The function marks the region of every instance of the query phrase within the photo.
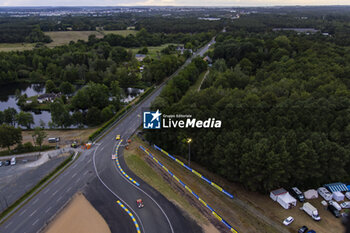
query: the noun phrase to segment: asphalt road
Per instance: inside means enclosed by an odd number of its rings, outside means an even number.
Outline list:
[[[43,178],[50,172],[56,168],[66,157],[58,157],[52,159],[45,163],[37,167],[25,167],[25,165],[18,163],[14,166],[0,167],[0,212],[4,210],[7,206],[15,202],[19,198],[26,192],[33,187]]]
[[[132,173],[127,167],[124,161],[122,152],[123,146],[119,149],[121,166],[130,176],[134,178],[140,183],[140,187],[137,187],[122,176],[116,166],[115,162],[111,160],[111,156],[115,149],[116,144],[115,135],[120,134],[124,140],[127,140],[140,125],[142,113],[144,109],[149,107],[151,103],[160,93],[164,85],[163,84],[140,104],[129,112],[117,125],[117,126],[106,135],[91,149],[83,152],[79,158],[67,169],[58,177],[5,222],[0,227],[0,232],[13,233],[22,233],[37,232],[45,226],[48,222],[64,205],[78,191],[83,191],[94,206],[102,215],[105,219],[113,232],[136,232],[136,229],[131,227],[132,223],[130,217],[117,205],[116,201],[120,199],[135,216],[141,227],[141,232],[154,233],[154,232],[165,233],[169,232],[190,233],[201,232],[201,229],[187,218],[184,215],[179,209],[155,190]],[[146,207],[137,210],[136,203],[137,198],[142,198]],[[209,46],[206,45],[194,55],[202,55],[208,50]],[[190,63],[190,58],[185,63],[172,77],[176,75],[183,67]],[[210,44],[214,44],[211,40]]]

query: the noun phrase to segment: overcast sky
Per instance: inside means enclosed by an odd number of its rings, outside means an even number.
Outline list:
[[[286,5],[350,5],[350,0],[97,0],[43,0],[0,0],[0,6],[148,6],[215,6],[263,6]]]

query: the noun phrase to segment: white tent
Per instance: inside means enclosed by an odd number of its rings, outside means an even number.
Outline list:
[[[304,193],[305,198],[308,199],[314,199],[318,198],[318,194],[316,190],[315,189],[311,189],[305,192]]]
[[[288,192],[284,189],[282,188],[279,189],[275,190],[274,190],[270,192],[270,198],[275,201],[277,201],[278,196],[284,194]]]
[[[277,200],[277,201],[283,208],[288,209],[294,207],[292,206],[296,206],[296,202],[297,202],[295,198],[293,198],[287,191],[287,193],[280,195],[278,195]]]
[[[345,198],[344,194],[343,194],[339,191],[335,191],[337,192],[333,192],[333,199],[336,201],[344,201],[344,196]]]

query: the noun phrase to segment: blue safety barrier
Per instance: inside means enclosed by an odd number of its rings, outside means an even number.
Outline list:
[[[168,168],[167,168],[162,164],[147,150],[144,147],[140,146],[139,148],[142,150],[156,162],[160,166],[166,171],[178,182],[187,190],[198,200],[206,207],[211,211],[212,215],[213,215],[228,228],[231,232],[238,233],[238,231],[236,230],[225,221],[222,217],[218,215],[212,207],[211,207],[202,199],[195,193],[185,184],[177,177],[172,173],[170,172]]]
[[[179,160],[175,158],[175,157],[171,155],[167,152],[156,145],[153,145],[153,147],[157,150],[161,151],[161,152],[169,157],[173,160],[187,169],[214,187],[218,190],[222,192],[233,200],[234,196],[225,190],[221,187],[216,184],[205,177],[201,174],[195,170],[191,168]]]

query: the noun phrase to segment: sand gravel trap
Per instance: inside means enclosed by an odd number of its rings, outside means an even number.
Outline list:
[[[109,233],[111,232],[106,222],[102,217],[94,208],[82,194],[77,194],[64,210],[58,215],[48,227],[46,231],[48,233],[98,233]]]

